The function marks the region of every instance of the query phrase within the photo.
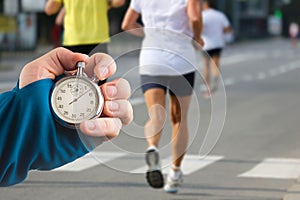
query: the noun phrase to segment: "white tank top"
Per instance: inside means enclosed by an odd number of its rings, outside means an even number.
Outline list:
[[[130,7],[134,10],[142,15],[142,19],[144,26],[145,36],[140,56],[140,74],[147,75],[177,75],[189,73],[195,70],[196,61],[194,48],[192,42],[193,33],[189,21],[187,14],[187,4],[188,0],[132,0]]]

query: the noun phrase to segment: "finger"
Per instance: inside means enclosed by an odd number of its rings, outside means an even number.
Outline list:
[[[85,60],[87,57],[87,55],[78,53],[74,53],[64,48],[60,47],[55,49],[35,60],[27,64],[22,70],[20,77],[20,83],[19,87],[21,88],[31,83],[42,79],[49,78],[54,79],[58,76],[64,73],[65,70],[75,70],[77,62]]]
[[[131,89],[128,81],[124,79],[120,78],[104,84],[101,87],[102,92],[105,100],[109,100],[124,99],[128,99],[131,94]]]
[[[95,74],[99,80],[103,80],[106,79],[112,75],[116,72],[116,64],[111,56],[108,55],[103,53],[97,53],[95,54],[89,58],[88,57],[85,61],[87,64],[86,70],[85,71],[89,77],[91,77]]]
[[[46,68],[56,76],[60,75],[64,73],[64,71],[68,71],[76,69],[76,65],[79,61],[83,61],[87,59],[88,56],[84,54],[79,53],[75,53],[69,50],[62,47],[60,47],[51,51],[38,59],[37,61],[46,62],[46,63],[42,66]]]
[[[123,125],[128,125],[133,119],[133,111],[132,106],[129,102],[128,100],[116,100],[114,101],[106,101],[104,106],[103,113],[106,116],[120,119]]]
[[[97,118],[97,119],[86,121],[81,123],[80,126],[80,130],[85,134],[88,136],[97,137],[106,137],[107,139],[111,139],[117,136],[118,136],[122,126],[120,119],[116,118]]]

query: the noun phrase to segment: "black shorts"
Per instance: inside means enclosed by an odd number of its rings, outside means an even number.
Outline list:
[[[150,89],[156,88],[160,88],[164,90],[166,92],[167,88],[170,94],[170,95],[181,96],[188,96],[192,95],[194,85],[195,77],[195,72],[192,72],[187,74],[175,76],[159,76],[141,75],[141,81],[142,89],[143,93]]]
[[[215,49],[207,50],[207,54],[211,57],[216,56],[220,56],[222,51],[222,48],[217,48]]]
[[[90,56],[95,53],[99,52],[103,53],[107,53],[108,52],[107,47],[107,43],[103,43],[101,44],[95,44],[81,45],[67,46],[63,46],[66,48],[72,51],[73,52],[82,53]]]

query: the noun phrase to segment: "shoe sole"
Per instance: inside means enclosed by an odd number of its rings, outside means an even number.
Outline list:
[[[179,189],[180,188],[182,183],[183,183],[183,179],[182,179],[177,182],[175,187],[173,187],[173,188],[169,186],[170,187],[166,187],[169,185],[167,184],[164,188],[165,192],[170,193],[177,193]]]
[[[159,168],[159,155],[156,151],[152,150],[146,153],[146,162],[148,166],[148,170],[146,173],[146,179],[149,185],[154,188],[162,188],[164,185],[164,180],[163,175],[160,169]]]
[[[165,192],[174,194],[177,193],[178,193],[178,189],[165,189],[164,188]]]
[[[160,170],[156,170],[154,171],[148,171],[146,174],[146,178],[149,185],[154,188],[158,189],[163,187],[164,185],[163,176]]]

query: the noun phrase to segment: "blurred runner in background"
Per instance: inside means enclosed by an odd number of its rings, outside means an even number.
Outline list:
[[[59,0],[48,0],[45,9],[46,14],[51,15],[57,13],[63,5],[65,11],[64,18],[64,29],[63,46],[68,49],[72,51],[86,54],[89,55],[96,46],[99,53],[100,52],[107,53],[107,44],[109,41],[109,24],[107,12],[109,8],[114,7],[119,7],[124,5],[125,0]],[[97,45],[101,44],[101,48]]]
[[[292,22],[289,27],[289,31],[291,42],[294,47],[298,47],[297,46],[298,41],[297,40],[299,32],[299,27],[297,23],[296,22]]]
[[[203,20],[203,26],[202,37],[204,41],[204,45],[203,49],[208,53],[204,53],[205,64],[204,71],[204,80],[206,87],[204,93],[204,97],[209,98],[211,93],[217,90],[219,80],[220,72],[219,62],[222,50],[225,45],[225,34],[232,32],[231,28],[230,23],[226,16],[221,12],[215,9],[214,0],[203,0],[203,10],[202,14]],[[212,72],[212,84],[210,80],[211,77],[210,72]]]
[[[109,32],[108,9],[112,7],[119,7],[124,5],[125,0],[57,0],[48,0],[45,9],[46,14],[51,15],[57,13],[63,6],[64,10],[64,24],[63,43],[63,47],[64,47],[74,52],[82,53],[87,55],[91,55],[97,52],[108,53],[107,44],[109,41]],[[104,81],[99,81],[99,85],[103,84],[107,80],[102,80]]]

